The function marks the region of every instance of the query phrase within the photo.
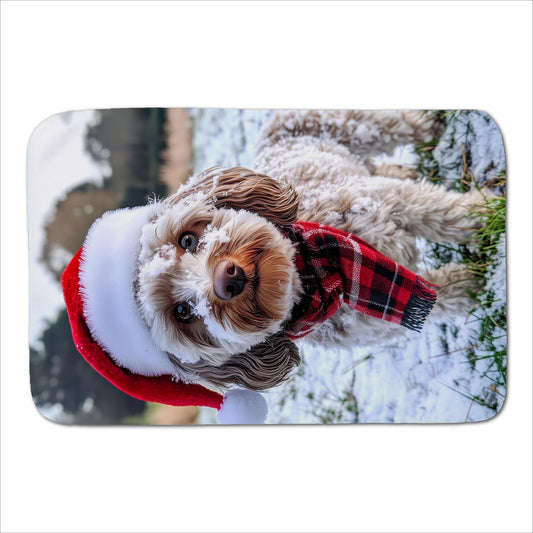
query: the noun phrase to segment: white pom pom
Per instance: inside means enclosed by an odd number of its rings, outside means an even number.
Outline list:
[[[218,423],[223,424],[264,424],[268,413],[268,408],[265,398],[258,392],[246,390],[234,390],[228,392],[225,397],[217,416]]]

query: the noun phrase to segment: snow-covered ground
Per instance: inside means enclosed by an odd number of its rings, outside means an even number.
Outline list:
[[[479,321],[472,318],[466,319],[450,318],[446,323],[427,325],[421,333],[409,332],[407,340],[375,348],[355,347],[351,350],[331,348],[322,350],[300,343],[303,363],[286,383],[265,393],[269,407],[269,423],[323,423],[450,422],[481,421],[493,417],[501,408],[506,393],[490,379],[489,359],[480,359],[474,366],[468,361],[466,352],[478,343]],[[250,166],[259,129],[273,111],[247,110],[202,109],[193,111],[194,127],[194,172],[218,164],[228,166]],[[470,156],[469,167],[480,184],[497,176],[505,169],[505,156],[500,131],[487,114],[475,112],[468,114],[457,113],[447,121],[449,125],[434,153],[448,183],[460,178],[463,159],[463,145],[467,146]],[[501,302],[506,302],[505,242],[499,244],[499,259],[492,268],[489,284]],[[417,158],[411,146],[396,150],[393,161],[415,163]],[[213,423],[213,410],[203,409],[200,422]],[[485,407],[474,401],[473,397],[484,399]],[[506,335],[496,341],[505,347]]]

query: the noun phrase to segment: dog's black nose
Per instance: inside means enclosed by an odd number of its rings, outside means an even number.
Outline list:
[[[217,264],[214,271],[214,281],[213,286],[216,296],[224,300],[229,300],[241,293],[245,286],[247,279],[244,273],[243,269],[230,260],[224,260]]]

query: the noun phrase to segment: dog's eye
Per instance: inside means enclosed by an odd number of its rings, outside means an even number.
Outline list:
[[[195,317],[192,311],[191,305],[187,302],[180,302],[174,307],[173,312],[174,316],[178,321],[186,323],[192,321]]]
[[[198,238],[195,233],[190,232],[186,232],[181,234],[178,241],[180,246],[185,250],[194,251],[196,248],[198,242]]]

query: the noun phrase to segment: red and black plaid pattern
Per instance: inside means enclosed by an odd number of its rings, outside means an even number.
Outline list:
[[[284,232],[297,248],[295,263],[303,286],[303,297],[293,310],[291,318],[285,326],[285,332],[292,339],[298,339],[308,334],[323,322],[332,317],[344,302],[354,309],[368,315],[405,326],[410,329],[419,331],[436,300],[435,286],[379,252],[354,235],[325,225],[298,221]]]

